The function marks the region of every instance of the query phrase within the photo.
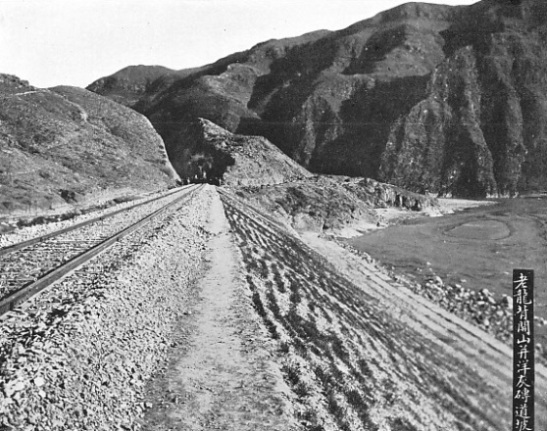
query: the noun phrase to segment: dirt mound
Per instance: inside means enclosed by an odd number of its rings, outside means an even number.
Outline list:
[[[335,176],[314,176],[314,177],[268,186],[264,185],[257,187],[242,187],[234,189],[235,194],[280,220],[286,225],[299,231],[333,232],[340,234],[346,229],[367,230],[383,221],[375,209],[393,207],[410,211],[419,211],[438,207],[436,199],[406,191],[396,187],[363,178],[354,178]]]
[[[72,87],[58,87],[50,89],[38,89],[14,76],[0,75],[0,196],[0,213],[40,210],[82,200],[97,195],[119,191],[137,191],[165,188],[174,183],[177,176],[168,160],[162,140],[146,118],[132,110],[86,90]]]

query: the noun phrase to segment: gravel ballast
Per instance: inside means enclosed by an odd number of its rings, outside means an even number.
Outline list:
[[[177,322],[185,313],[187,291],[200,273],[201,261],[208,235],[202,227],[206,218],[212,191],[205,189],[182,209],[124,240],[118,246],[102,255],[86,268],[68,277],[20,311],[4,318],[0,330],[0,430],[93,430],[142,429],[139,420],[149,406],[144,401],[145,384],[161,367],[170,346],[170,335]]]

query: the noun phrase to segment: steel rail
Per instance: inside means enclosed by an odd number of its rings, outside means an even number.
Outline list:
[[[47,273],[35,281],[8,295],[0,301],[0,316],[12,310],[18,305],[26,301],[64,277],[79,267],[83,265],[109,248],[121,239],[134,232],[176,204],[184,203],[191,199],[195,191],[203,186],[194,187],[190,186],[186,189],[186,193],[128,227],[111,236],[107,239],[89,249]]]
[[[167,193],[159,197],[152,198],[143,202],[111,212],[102,216],[97,217],[78,223],[56,231],[34,238],[4,247],[0,249],[0,256],[19,250],[44,241],[50,238],[52,238],[90,224],[107,219],[128,210],[147,204],[151,203],[172,195],[191,186],[186,186],[186,187]]]

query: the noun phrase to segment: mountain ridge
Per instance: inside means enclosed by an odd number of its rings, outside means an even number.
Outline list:
[[[547,83],[544,77],[547,70],[547,26],[540,18],[547,16],[547,6],[536,0],[517,2],[487,0],[472,5],[455,7],[422,3],[407,3],[337,31],[319,31],[292,38],[266,41],[178,77],[158,78],[132,107],[147,116],[170,148],[186,145],[180,129],[201,116],[232,132],[265,137],[293,159],[314,173],[369,177],[423,193],[463,197],[508,196],[547,190],[547,132],[542,125],[547,119]],[[96,83],[88,87],[108,97],[116,92]]]

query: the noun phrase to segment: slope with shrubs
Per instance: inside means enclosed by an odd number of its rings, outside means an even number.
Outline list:
[[[0,74],[0,214],[32,209],[41,210],[90,198],[95,195],[166,188],[178,177],[168,160],[162,140],[145,117],[132,110],[86,90],[73,87],[58,87],[50,89],[36,88],[14,76]]]

